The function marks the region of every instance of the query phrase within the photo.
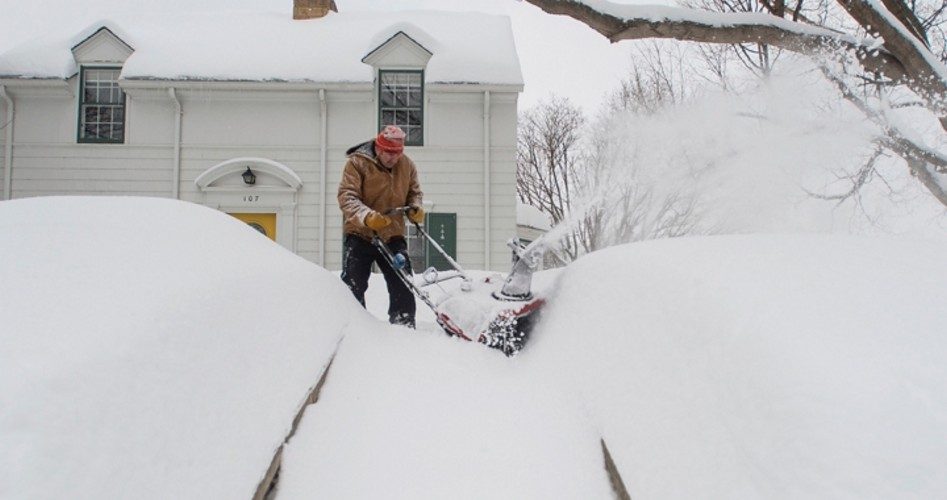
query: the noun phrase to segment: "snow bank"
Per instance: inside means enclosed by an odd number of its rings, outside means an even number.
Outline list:
[[[496,351],[433,331],[410,331],[400,327],[377,327],[355,329],[346,336],[333,363],[319,402],[308,412],[286,450],[277,499],[312,499],[315,491],[322,498],[609,498],[610,492],[597,433],[554,383],[550,384],[538,371],[526,370]]]
[[[903,240],[816,236],[748,236],[669,240],[617,247],[590,255],[567,268],[531,348],[520,355],[520,369],[543,371],[551,384],[562,385],[578,406],[585,408],[608,445],[632,498],[947,498],[947,440],[947,371],[943,297],[947,289],[947,270],[943,244]]]
[[[329,360],[352,313],[362,315],[336,276],[313,266],[221,212],[182,202],[136,198],[37,198],[0,203],[0,402],[0,498],[250,498],[305,397]]]
[[[611,493],[599,440],[605,441],[632,498],[946,498],[947,353],[942,302],[947,282],[944,243],[835,236],[739,236],[667,240],[615,247],[585,257],[562,272],[537,275],[540,290],[558,275],[558,285],[528,348],[516,358],[444,335],[421,305],[419,331],[389,326],[362,311],[336,276],[306,262],[220,212],[169,200],[122,198],[47,198],[0,202],[0,467],[0,498],[249,498],[310,388],[338,348],[319,401],[310,407],[284,453],[277,497],[490,498],[609,498]],[[367,300],[372,314],[385,318],[384,285],[376,276]]]

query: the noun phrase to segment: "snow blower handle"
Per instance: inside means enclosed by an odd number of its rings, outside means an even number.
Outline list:
[[[383,215],[389,216],[393,216],[397,215],[406,216],[415,210],[415,208],[411,206],[401,206],[399,207],[395,207],[383,212]]]

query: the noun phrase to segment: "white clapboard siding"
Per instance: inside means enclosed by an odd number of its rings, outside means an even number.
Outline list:
[[[376,126],[374,92],[364,91],[326,91],[327,118],[326,185],[320,186],[322,166],[322,120],[317,92],[247,91],[235,92],[208,87],[175,91],[182,106],[179,198],[201,204],[205,199],[194,180],[212,167],[230,159],[246,157],[264,158],[288,167],[303,181],[295,196],[295,251],[311,261],[319,260],[322,231],[322,213],[325,209],[325,265],[336,270],[341,264],[341,218],[335,198],[347,148],[372,138]],[[76,77],[67,82],[71,92],[21,93],[12,90],[17,106],[13,185],[14,197],[50,195],[120,195],[171,196],[174,167],[174,105],[166,93],[136,89],[128,94],[126,144],[77,144],[76,139],[77,118]],[[405,152],[417,163],[426,201],[433,202],[433,212],[457,213],[458,258],[469,268],[485,266],[483,92],[455,92],[446,94],[429,93],[425,106],[426,132],[424,147],[408,147]],[[494,268],[506,268],[510,257],[504,242],[515,233],[515,141],[516,93],[492,96],[490,165],[491,259]]]

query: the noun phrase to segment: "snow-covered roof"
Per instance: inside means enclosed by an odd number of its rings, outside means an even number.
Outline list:
[[[430,83],[470,83],[522,85],[523,81],[509,17],[472,12],[408,11],[396,12],[343,12],[312,20],[296,21],[286,12],[237,11],[222,13],[157,14],[145,16],[117,15],[72,33],[51,33],[0,54],[0,77],[69,79],[79,68],[71,50],[105,26],[134,50],[123,66],[122,77],[128,79],[231,81],[350,82],[372,82],[373,70],[361,60],[398,32],[403,32],[433,54],[425,69],[426,81]]]

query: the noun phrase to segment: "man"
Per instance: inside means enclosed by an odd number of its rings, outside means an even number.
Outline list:
[[[343,269],[341,277],[359,302],[365,307],[365,296],[373,262],[377,262],[385,278],[389,295],[389,323],[415,328],[416,305],[414,295],[398,277],[379,251],[370,242],[376,233],[389,246],[393,253],[402,253],[406,259],[405,271],[410,275],[412,271],[407,255],[407,243],[404,237],[405,225],[402,215],[389,216],[385,213],[392,208],[408,206],[408,218],[419,224],[424,220],[422,197],[416,168],[412,160],[403,154],[405,134],[399,127],[388,125],[374,139],[350,148],[346,153],[348,160],[343,170],[338,192],[338,200],[344,219]]]

